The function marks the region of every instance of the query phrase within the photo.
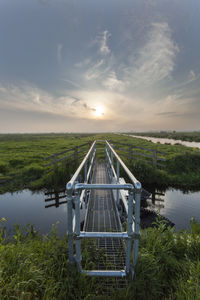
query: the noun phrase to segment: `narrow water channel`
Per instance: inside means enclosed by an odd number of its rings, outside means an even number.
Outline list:
[[[165,191],[152,190],[150,199],[147,200],[146,203],[147,208],[156,212],[165,217],[175,224],[175,230],[187,229],[191,228],[190,227],[190,221],[192,217],[193,217],[200,222],[200,192],[191,192],[185,193],[179,190],[173,189],[169,189]]]
[[[6,193],[0,196],[0,218],[5,217],[6,219],[5,226],[6,224],[7,233],[10,234],[12,233],[14,224],[18,224],[25,227],[28,222],[34,225],[35,229],[40,231],[43,234],[48,234],[51,230],[52,224],[60,223],[57,225],[59,234],[63,236],[67,229],[67,205],[63,204],[59,206],[53,206],[49,208],[45,208],[45,196],[43,192],[33,193],[29,190],[24,190],[20,192],[10,193]]]
[[[148,141],[150,141],[154,143],[158,143],[158,142],[162,144],[172,144],[170,145],[180,144],[185,146],[190,147],[200,148],[200,143],[198,142],[191,142],[179,140],[170,139],[166,138],[156,138],[152,137],[131,135],[126,135],[128,136],[136,138],[144,139]]]
[[[7,233],[10,234],[13,232],[13,225],[18,224],[22,226],[26,226],[28,222],[34,225],[35,229],[40,231],[43,234],[48,234],[51,230],[52,224],[60,223],[57,226],[59,235],[64,235],[67,230],[67,204],[62,202],[66,199],[54,200],[45,203],[46,196],[43,192],[33,193],[29,190],[23,190],[22,192],[6,193],[0,196],[0,220],[2,217],[6,218],[6,223]],[[184,193],[179,190],[170,189],[163,192],[155,191],[155,194],[151,191],[153,196],[146,203],[147,207],[159,213],[175,223],[176,230],[189,228],[189,224],[191,217],[195,217],[200,222],[200,192],[196,192]],[[85,213],[82,210],[82,221]],[[50,206],[47,208],[44,206]]]

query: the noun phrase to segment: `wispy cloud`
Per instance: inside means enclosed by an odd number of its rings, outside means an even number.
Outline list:
[[[93,112],[97,109],[93,108],[92,101],[87,101],[87,98],[84,97],[84,93],[80,93],[76,90],[72,91],[71,95],[67,94],[59,97],[56,97],[49,93],[25,82],[17,85],[4,85],[0,84],[0,107],[3,109],[13,109],[17,111],[47,113],[54,115],[66,116],[76,118],[81,118],[90,119],[91,115],[87,112]]]
[[[132,79],[135,84],[151,85],[164,79],[170,75],[174,69],[175,65],[175,59],[176,55],[179,50],[178,46],[175,43],[172,39],[171,33],[171,29],[167,23],[152,23],[151,29],[148,34],[146,42],[143,47],[139,51],[138,58],[134,64],[133,62],[132,71],[129,67],[129,72],[132,73]]]
[[[92,107],[85,103],[83,103],[83,107],[87,110],[92,111],[96,111],[96,109]]]
[[[120,91],[120,92],[124,91],[125,87],[125,83],[121,80],[118,79],[115,72],[113,71],[111,72],[110,72],[105,80],[103,80],[102,85],[109,89],[110,90]]]
[[[90,58],[87,58],[82,61],[78,61],[80,62],[75,63],[75,67],[80,68],[84,67],[90,64],[91,60]]]
[[[62,80],[68,83],[71,83],[69,84],[77,88],[82,88],[82,86],[76,82],[68,79],[67,78],[63,78]]]
[[[97,46],[98,48],[98,53],[104,56],[108,55],[111,51],[108,45],[108,40],[111,36],[111,34],[107,29],[103,31],[98,33],[98,35],[90,42],[89,47],[92,47]]]
[[[166,22],[161,22],[159,23],[152,23],[146,36],[143,43],[138,48],[128,55],[121,53],[120,61],[128,60],[129,65],[121,63],[120,69],[119,66],[119,58],[107,45],[107,40],[111,36],[108,30],[105,30],[100,36],[98,35],[95,41],[99,46],[97,54],[99,50],[99,56],[97,60],[89,63],[85,72],[84,76],[86,80],[96,80],[98,85],[112,91],[116,91],[126,93],[134,92],[135,86],[141,90],[144,90],[144,86],[152,86],[165,79],[169,79],[175,67],[175,62],[176,56],[179,51],[178,45],[172,40],[172,32],[169,26]],[[190,71],[190,80],[194,80],[195,75],[194,71]]]
[[[165,111],[167,112],[162,112],[156,113],[157,115],[171,117],[177,115],[177,112],[175,111]]]
[[[62,44],[58,44],[57,47],[57,60],[59,64],[62,62],[62,51],[63,45]]]
[[[107,43],[108,43],[108,40],[111,35],[108,31],[109,30],[105,30],[102,34],[101,36],[100,43],[100,52],[102,55],[106,55],[110,53],[110,50]]]
[[[104,61],[105,60],[101,59],[91,65],[88,70],[87,70],[85,74],[85,78],[88,80],[97,79],[103,72],[104,74],[106,70],[103,68],[102,70],[103,63],[104,65]]]

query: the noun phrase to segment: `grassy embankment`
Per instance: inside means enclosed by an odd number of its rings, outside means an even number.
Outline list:
[[[140,139],[112,134],[91,135],[59,134],[40,134],[30,135],[0,135],[0,182],[9,182],[0,186],[0,192],[19,190],[27,187],[33,189],[48,188],[57,185],[64,186],[69,177],[73,172],[75,168],[74,164],[69,164],[65,167],[61,164],[57,171],[46,173],[44,166],[47,162],[44,161],[44,157],[76,146],[95,139],[106,139],[127,144],[131,144],[135,146],[158,150],[167,153],[160,156],[166,158],[165,167],[155,169],[152,164],[152,160],[139,156],[135,160],[135,155],[133,154],[132,160],[124,156],[120,150],[122,147],[116,144],[115,149],[121,154],[124,161],[135,175],[144,185],[148,184],[167,187],[170,186],[185,189],[200,189],[200,149],[190,148],[180,145],[168,145],[156,144]],[[137,150],[145,154],[149,154],[149,152],[144,150]]]
[[[200,131],[184,132],[178,131],[180,132],[174,131],[169,131],[171,132],[165,131],[161,131],[159,132],[149,132],[135,133],[131,133],[135,135],[136,135],[152,137],[159,138],[166,138],[170,139],[186,141],[191,142],[200,142]]]
[[[54,226],[50,236],[42,236],[33,230],[32,226],[26,227],[26,234],[22,236],[22,229],[17,226],[12,240],[4,239],[4,232],[2,228],[0,230],[0,299],[4,299],[8,300],[13,299],[29,300],[36,299],[62,300],[97,299],[115,299],[119,300],[128,299],[160,299],[158,300],[177,299],[196,300],[200,299],[200,224],[193,222],[191,231],[174,232],[170,227],[166,229],[164,223],[159,222],[156,227],[147,229],[141,231],[139,258],[136,268],[134,281],[129,281],[126,289],[120,291],[115,284],[113,290],[110,290],[110,296],[103,295],[103,281],[98,281],[94,278],[87,277],[78,273],[75,267],[69,265],[67,256],[68,248],[67,237],[62,239],[56,234]],[[83,265],[86,269],[92,267],[90,261],[95,261],[100,254],[94,245],[89,257],[86,244],[82,243],[83,255]]]
[[[4,183],[0,187],[0,192],[19,190],[27,187],[33,189],[41,189],[45,187],[51,187],[52,185],[56,185],[60,182],[62,186],[66,181],[66,177],[69,177],[70,173],[73,173],[75,167],[73,164],[69,164],[67,168],[61,167],[55,172],[46,173],[47,168],[43,167],[50,161],[44,161],[44,158],[57,152],[63,151],[74,147],[84,143],[93,138],[88,134],[83,135],[77,134],[10,134],[8,135],[0,135],[0,182]]]
[[[45,174],[43,158],[54,153],[70,148],[94,139],[108,139],[117,142],[125,143],[165,152],[166,164],[165,168],[155,170],[152,165],[143,158],[137,160],[123,159],[142,183],[160,184],[190,188],[199,188],[200,177],[199,170],[200,155],[199,150],[187,148],[179,145],[174,146],[157,144],[129,137],[110,134],[94,136],[54,134],[50,135],[0,135],[0,145],[1,159],[0,166],[1,178],[13,178],[13,181],[4,187],[4,191],[20,189],[24,187],[41,188],[61,180],[64,184],[67,177],[72,170],[60,167],[57,172]],[[77,273],[75,268],[69,266],[67,259],[67,237],[62,239],[56,235],[54,229],[50,236],[42,236],[29,226],[26,235],[22,235],[22,230],[18,226],[12,240],[4,238],[4,230],[0,229],[0,299],[101,299],[108,298],[102,295],[102,285],[94,279],[86,277]],[[162,222],[157,228],[151,228],[141,231],[139,259],[136,270],[134,282],[130,282],[126,290],[120,291],[116,288],[111,294],[111,299],[200,299],[200,225],[193,222],[191,232],[184,231],[175,233],[171,228],[164,229]],[[93,259],[98,259],[98,255],[103,255],[93,246],[91,256],[88,256],[87,246],[83,244],[83,263],[89,268]],[[114,148],[118,151],[122,148],[116,144]]]

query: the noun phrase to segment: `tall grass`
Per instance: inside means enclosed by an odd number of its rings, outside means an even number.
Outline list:
[[[16,226],[14,235],[11,240],[5,237],[1,227],[0,244],[0,299],[70,299],[138,299],[186,299],[191,300],[196,299],[200,299],[200,224],[193,219],[190,231],[174,232],[172,228],[166,226],[163,221],[158,221],[156,227],[142,230],[141,235],[139,254],[139,259],[136,267],[134,281],[129,280],[126,288],[122,290],[116,288],[110,291],[110,295],[103,294],[103,281],[99,281],[94,278],[87,277],[77,272],[74,266],[69,265],[68,260],[68,248],[67,237],[61,238],[57,235],[55,226],[53,226],[50,236],[41,236],[39,232],[35,232],[33,227],[29,225],[24,229]],[[83,243],[82,247],[83,251],[83,262],[87,265],[102,254],[94,247],[93,251],[88,252],[88,244]]]

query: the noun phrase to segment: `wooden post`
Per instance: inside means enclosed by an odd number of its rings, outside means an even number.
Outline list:
[[[133,149],[131,144],[130,146],[129,144],[129,158],[130,164],[132,164],[133,158],[133,154],[132,149]]]
[[[157,165],[157,151],[155,150],[153,150],[153,165],[156,169]]]
[[[74,152],[74,157],[76,168],[78,165],[78,146],[76,146]]]
[[[56,170],[57,166],[57,156],[58,155],[54,154],[54,172]]]

